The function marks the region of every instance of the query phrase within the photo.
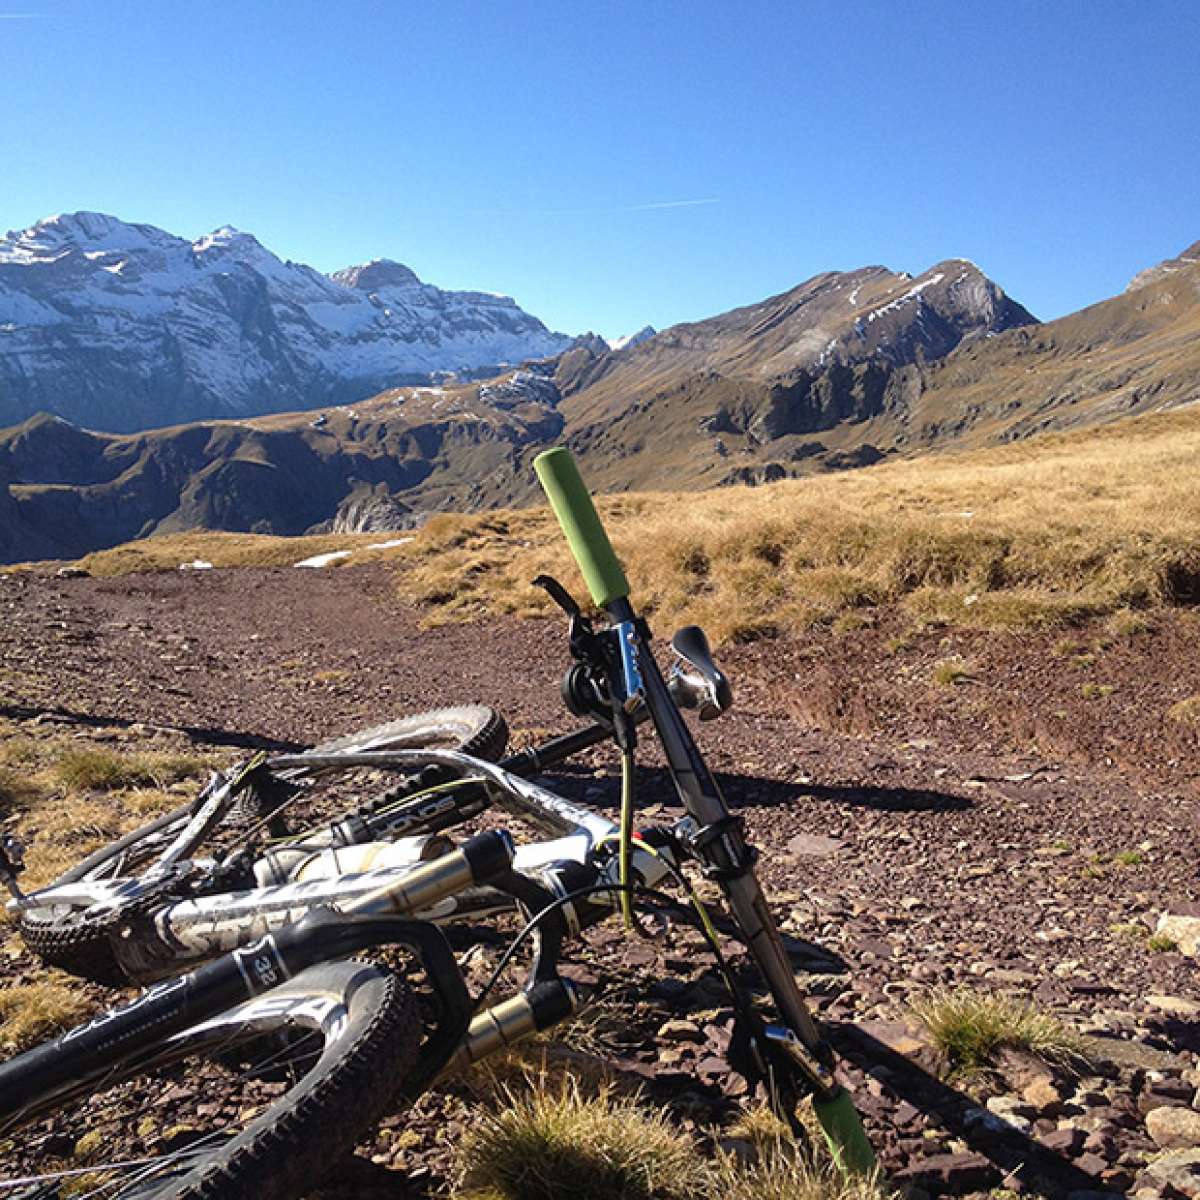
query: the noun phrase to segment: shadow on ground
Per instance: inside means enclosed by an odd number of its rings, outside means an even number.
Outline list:
[[[970,798],[930,789],[869,786],[840,786],[792,783],[739,773],[717,772],[716,779],[731,809],[802,805],[805,801],[818,800],[844,806],[890,812],[960,812],[974,807]],[[573,791],[577,800],[581,789],[586,803],[602,809],[619,807],[620,781],[617,775],[597,777],[586,768],[556,768],[555,780]],[[643,767],[637,771],[637,789],[640,805],[660,804],[672,807],[678,804],[670,774],[665,768]]]
[[[0,706],[0,717],[12,720],[29,720],[41,718],[52,724],[73,725],[88,728],[114,728],[129,729],[139,725],[156,728],[148,723],[119,717],[81,713],[66,708],[9,704]],[[161,727],[185,734],[193,741],[200,744],[291,753],[306,749],[304,744],[286,740],[268,738],[254,733],[210,727],[182,725],[173,725]]]
[[[1108,1194],[1099,1180],[1017,1129],[1000,1132],[980,1119],[978,1102],[858,1026],[848,1024],[826,1029],[841,1057],[881,1080],[887,1089],[919,1110],[928,1125],[939,1125],[993,1165],[996,1177],[989,1181],[964,1182],[962,1188],[936,1184],[915,1177],[912,1181],[943,1195],[978,1191],[981,1186],[1001,1186],[1051,1197],[1064,1197],[1077,1192],[1093,1195]]]

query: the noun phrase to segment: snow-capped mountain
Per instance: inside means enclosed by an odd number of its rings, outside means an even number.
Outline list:
[[[439,290],[399,263],[381,259],[327,276],[300,263],[281,260],[250,235],[227,226],[192,242],[147,224],[131,224],[97,212],[56,215],[0,239],[0,427],[45,410],[91,428],[127,431],[210,417],[232,417],[306,408],[334,401],[354,401],[392,385],[421,382],[448,371],[472,372],[560,353],[572,339],[551,331],[506,296]]]
[[[634,333],[608,340],[609,348],[614,352],[638,345],[657,335],[657,331],[652,325],[645,325]]]

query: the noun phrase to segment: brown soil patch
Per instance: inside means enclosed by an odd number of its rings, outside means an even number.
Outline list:
[[[1166,713],[1198,690],[1200,618],[1186,610],[1154,614],[1150,631],[1112,639],[1101,629],[1058,635],[913,630],[899,613],[840,636],[826,630],[730,648],[721,656],[735,684],[735,710],[701,732],[701,743],[764,854],[762,874],[802,969],[852,1061],[851,1076],[890,1169],[918,1170],[925,1160],[986,1149],[996,1183],[1020,1161],[1040,1161],[1044,1194],[1131,1187],[1151,1150],[1140,1112],[1196,1086],[1200,1025],[1152,1008],[1146,996],[1195,996],[1195,961],[1145,945],[1159,912],[1200,904],[1200,747],[1196,730]],[[28,573],[0,577],[0,735],[60,733],[154,741],[152,726],[173,726],[207,747],[308,742],[409,711],[473,699],[501,708],[521,742],[572,727],[556,690],[567,653],[559,622],[503,620],[426,630],[396,600],[386,567],[325,570],[237,569],[104,579],[60,579]],[[1053,1152],[1045,1163],[1022,1142],[999,1139],[968,1115],[986,1090],[939,1083],[886,1049],[912,998],[936,984],[967,985],[1033,998],[1075,1025],[1160,1057],[1158,1074],[1127,1064],[1090,1083],[1066,1084],[1061,1102],[1031,1117],[1026,1140],[1055,1134],[1079,1112],[1112,1134]],[[663,947],[631,943],[606,927],[575,958],[572,972],[604,992],[604,1056],[703,1131],[730,1119],[732,1086],[717,1056],[727,1015],[689,934]],[[344,1195],[397,1194],[394,1167],[417,1173],[413,1186],[438,1187],[465,1111],[466,1084],[431,1096],[348,1170]],[[615,801],[615,763],[601,754],[566,784],[602,806]],[[647,745],[643,800],[651,814],[671,817],[674,801]],[[663,1046],[653,1035],[667,1017],[700,1012],[701,1043]],[[6,984],[40,978],[38,966],[15,950],[0,970]],[[936,683],[937,664],[955,658],[968,668],[956,683]],[[968,1161],[946,1178],[977,1180]]]

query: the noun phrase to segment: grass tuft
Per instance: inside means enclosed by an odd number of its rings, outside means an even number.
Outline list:
[[[1153,628],[1153,622],[1144,614],[1128,608],[1122,608],[1110,614],[1105,623],[1105,627],[1109,635],[1115,638],[1130,638],[1151,632]]]
[[[589,1096],[574,1079],[528,1074],[521,1089],[508,1088],[499,1095],[502,1107],[488,1111],[459,1147],[457,1200],[555,1200],[568,1195],[574,1200],[886,1200],[891,1195],[877,1176],[847,1180],[836,1171],[827,1153],[815,1158],[765,1106],[749,1109],[729,1132],[741,1148],[718,1150],[715,1159],[705,1158],[694,1141],[672,1127],[661,1110],[651,1110],[605,1086]],[[821,1142],[814,1117],[810,1119],[814,1141]]]
[[[1179,946],[1176,940],[1167,933],[1153,933],[1146,940],[1146,945],[1149,950],[1156,953],[1172,953],[1178,951]]]
[[[969,666],[960,658],[952,658],[936,663],[932,674],[933,681],[942,686],[953,686],[971,681],[972,676]]]
[[[54,768],[59,781],[69,788],[84,790],[107,791],[148,787],[163,788],[170,784],[198,774],[207,768],[207,760],[201,756],[154,751],[125,754],[98,747],[65,748],[60,754]]]
[[[1141,943],[1146,936],[1146,931],[1143,926],[1135,922],[1118,922],[1109,925],[1109,931],[1112,936],[1122,941]]]
[[[1200,694],[1183,700],[1171,706],[1167,711],[1167,717],[1171,720],[1190,728],[1200,730]]]
[[[815,1165],[793,1141],[783,1139],[756,1144],[756,1159],[750,1164],[742,1163],[736,1155],[722,1154],[718,1159],[709,1193],[710,1200],[886,1200],[891,1194],[878,1175],[846,1179],[830,1163]]]
[[[980,1070],[990,1064],[999,1050],[1007,1048],[1028,1051],[1047,1061],[1067,1066],[1087,1062],[1084,1040],[1055,1017],[1039,1010],[1030,1004],[960,989],[935,991],[913,1005],[914,1015],[928,1030],[938,1048],[954,1070],[968,1072]]]
[[[14,813],[27,808],[41,796],[41,790],[33,780],[23,772],[8,767],[0,766],[0,820]]]
[[[554,1200],[568,1194],[575,1200],[682,1200],[704,1194],[709,1181],[708,1169],[690,1141],[673,1129],[661,1112],[650,1111],[604,1087],[594,1096],[585,1096],[576,1081],[565,1077],[556,1087],[533,1086],[527,1091],[503,1090],[504,1108],[484,1112],[461,1146],[458,1196],[492,1200]]]

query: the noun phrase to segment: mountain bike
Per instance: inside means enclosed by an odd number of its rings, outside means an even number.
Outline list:
[[[548,835],[518,847],[505,829],[488,829],[422,859],[327,879],[323,891],[276,896],[277,906],[248,903],[238,947],[183,975],[163,978],[132,1001],[0,1066],[0,1140],[20,1125],[26,1132],[12,1150],[22,1173],[0,1183],[0,1190],[39,1196],[90,1171],[110,1172],[95,1194],[146,1197],[286,1197],[297,1193],[395,1104],[413,1099],[441,1076],[573,1015],[582,998],[558,970],[564,944],[598,922],[620,915],[631,931],[647,904],[676,915],[683,911],[666,887],[682,888],[724,979],[735,1015],[729,1063],[794,1123],[797,1101],[808,1095],[836,1160],[847,1171],[869,1171],[875,1160],[852,1101],[836,1077],[834,1057],[804,1002],[755,872],[755,855],[696,746],[677,700],[715,716],[729,704],[730,688],[694,627],[674,639],[686,658],[673,689],[651,653],[649,629],[632,607],[623,573],[569,454],[559,449],[540,456],[535,467],[606,625],[598,629],[559,583],[544,576],[539,581],[569,615],[572,664],[562,687],[570,709],[593,724],[558,743],[563,758],[608,736],[620,749],[621,815],[617,823],[532,779],[546,762],[529,751],[524,774],[453,749],[338,748],[266,759],[224,779],[187,820],[200,822],[207,805],[227,811],[258,769],[272,776],[360,767],[439,773],[439,781],[391,806],[412,818],[405,839],[429,838],[489,808],[516,816]],[[498,911],[519,911],[524,923],[483,988],[472,997],[440,923],[454,917],[484,920]],[[642,721],[653,724],[686,816],[672,826],[636,828],[636,749]],[[68,1107],[84,1113],[115,1112],[114,1163],[55,1166],[54,1123],[28,1134],[30,1123]],[[708,914],[687,879],[690,864],[722,891],[735,929],[775,1003],[772,1021],[735,981]],[[156,963],[154,948],[184,943],[181,906],[207,904],[210,916],[223,902],[213,894],[131,914],[113,937],[118,961]],[[139,1108],[149,1095],[170,1112],[174,1088],[199,1080],[193,1114],[215,1118],[183,1143],[158,1138]],[[420,1009],[410,984],[384,967],[341,960],[387,944],[407,947],[429,993]],[[498,1003],[492,996],[517,952],[527,944],[533,952],[526,983]],[[202,958],[224,948],[224,935],[197,920],[189,935]],[[247,1090],[246,1104],[202,1100],[227,1084]],[[140,881],[114,876],[104,881],[116,906]],[[265,930],[249,921],[265,911],[283,914]],[[325,846],[303,852],[335,860],[341,849]],[[167,1068],[167,1092],[147,1079]],[[423,804],[460,805],[418,815]]]

